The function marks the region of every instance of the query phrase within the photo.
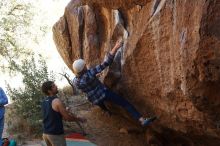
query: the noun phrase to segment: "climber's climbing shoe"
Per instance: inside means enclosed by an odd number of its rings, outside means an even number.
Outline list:
[[[154,115],[153,117],[147,118],[143,121],[142,126],[147,126],[157,119],[156,115],[155,117]]]

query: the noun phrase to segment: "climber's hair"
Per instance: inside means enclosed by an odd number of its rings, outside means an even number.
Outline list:
[[[41,88],[43,93],[46,95],[50,94],[48,92],[48,90],[51,90],[52,86],[54,83],[53,81],[47,81],[43,83]]]

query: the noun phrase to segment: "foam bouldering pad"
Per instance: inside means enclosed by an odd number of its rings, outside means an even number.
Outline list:
[[[81,134],[77,133],[73,133],[71,134],[70,134],[66,136],[65,137],[67,145],[68,146],[98,146],[96,145],[88,140],[88,139]]]
[[[72,133],[65,136],[67,146],[97,146],[97,145],[89,141],[86,137],[79,133]],[[45,142],[43,140],[41,146],[46,146]]]

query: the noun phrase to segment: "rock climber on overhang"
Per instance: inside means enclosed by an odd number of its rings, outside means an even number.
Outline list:
[[[114,57],[119,48],[121,48],[123,43],[121,42],[123,41],[117,41],[115,45],[112,50],[108,53],[107,54],[102,64],[96,66],[96,67],[88,69],[84,60],[82,59],[78,59],[74,61],[72,66],[73,68],[74,73],[76,76],[73,80],[73,81],[77,88],[87,94],[88,99],[93,105],[97,105],[98,106],[106,112],[110,114],[112,114],[110,112],[105,105],[105,103],[110,101],[111,102],[115,104],[120,106],[129,112],[132,117],[136,120],[139,121],[142,126],[146,126],[153,122],[156,118],[156,117],[145,118],[136,110],[134,106],[127,101],[127,100],[113,92],[109,89],[102,83],[100,81],[97,77],[96,75],[100,73],[106,68],[111,65],[114,59]]]

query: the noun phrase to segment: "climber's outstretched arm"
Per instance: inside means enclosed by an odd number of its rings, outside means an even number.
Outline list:
[[[115,45],[109,53],[108,52],[104,60],[101,64],[96,66],[96,67],[89,69],[89,71],[92,75],[96,75],[96,74],[100,73],[113,62],[114,57],[117,51],[122,45],[123,44],[119,41],[117,41]]]

